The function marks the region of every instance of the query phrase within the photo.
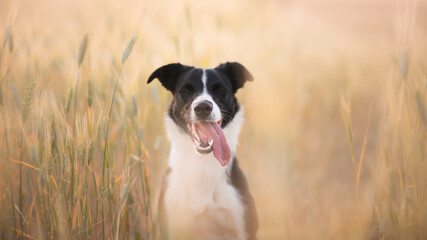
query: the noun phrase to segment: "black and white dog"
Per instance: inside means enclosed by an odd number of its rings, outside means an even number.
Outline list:
[[[244,86],[245,82],[253,80],[252,76],[244,66],[236,62],[228,62],[212,69],[204,69],[187,66],[177,63],[165,65],[154,71],[148,79],[148,83],[157,78],[165,88],[173,94],[173,99],[166,118],[166,127],[171,146],[169,161],[169,168],[164,178],[162,189],[159,200],[159,220],[162,239],[199,239],[204,240],[223,239],[232,240],[255,239],[258,226],[258,221],[254,201],[248,189],[248,185],[235,157],[235,153],[238,137],[243,119],[243,111],[239,105],[235,96],[236,91]]]

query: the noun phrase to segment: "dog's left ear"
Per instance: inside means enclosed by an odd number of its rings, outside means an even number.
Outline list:
[[[165,88],[173,93],[174,93],[176,85],[178,81],[178,78],[182,76],[187,70],[194,68],[189,66],[183,65],[179,63],[174,63],[166,65],[165,65],[159,68],[152,73],[149,78],[147,82],[148,85],[151,81],[157,78]]]
[[[216,69],[222,72],[230,79],[232,87],[233,92],[236,93],[238,89],[242,88],[244,85],[246,81],[253,81],[253,77],[251,73],[241,64],[237,62],[227,62],[216,67]]]

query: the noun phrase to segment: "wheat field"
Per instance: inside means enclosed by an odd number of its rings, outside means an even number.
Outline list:
[[[169,145],[162,122],[172,96],[157,83],[146,85],[147,77],[159,66],[175,62],[201,67],[214,67],[225,61],[238,61],[247,67],[255,79],[238,92],[237,96],[245,111],[245,120],[237,151],[237,157],[245,173],[256,202],[260,223],[258,239],[427,239],[427,2],[419,0],[363,0],[245,1],[149,0],[145,1],[81,0],[3,0],[0,6],[0,239],[159,239],[156,206],[162,176],[166,168]]]

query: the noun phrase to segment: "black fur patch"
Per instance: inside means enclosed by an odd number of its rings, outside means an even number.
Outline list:
[[[230,184],[240,193],[242,201],[245,207],[245,230],[248,236],[248,240],[256,240],[256,233],[258,229],[258,219],[254,200],[252,196],[249,191],[247,181],[242,171],[239,166],[236,158],[234,158],[232,167],[228,177]]]

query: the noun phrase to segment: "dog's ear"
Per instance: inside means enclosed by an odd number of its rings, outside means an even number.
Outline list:
[[[238,89],[243,87],[246,81],[253,81],[253,77],[251,73],[241,64],[237,62],[227,62],[216,67],[216,69],[222,72],[230,79],[233,91],[235,94]]]
[[[187,71],[193,67],[186,66],[179,63],[173,63],[171,64],[165,65],[159,68],[152,73],[148,79],[147,84],[151,82],[156,78],[158,79],[165,88],[173,93],[175,90],[178,78]]]

